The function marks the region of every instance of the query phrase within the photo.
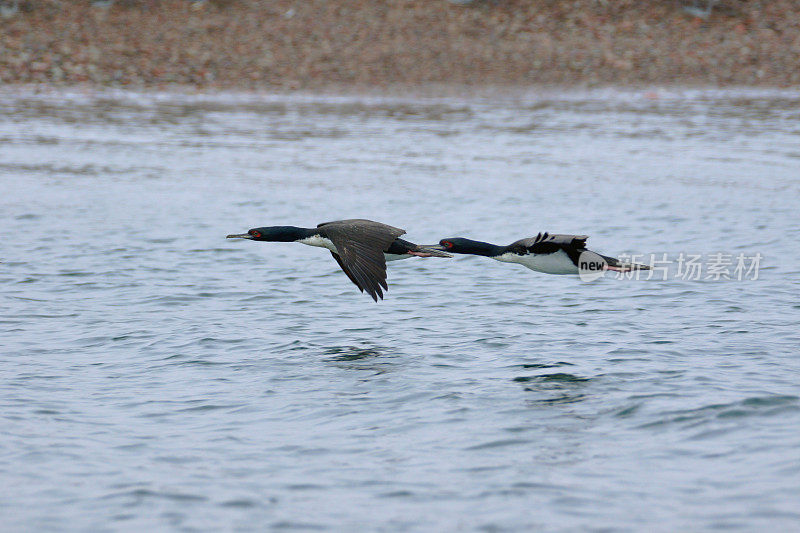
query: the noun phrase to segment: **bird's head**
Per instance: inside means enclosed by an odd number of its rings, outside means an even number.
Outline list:
[[[489,243],[463,238],[448,238],[440,240],[439,245],[436,249],[452,253],[491,256],[497,255],[501,251],[501,247]]]
[[[460,238],[447,238],[439,241],[438,249],[449,252],[454,253],[460,253],[469,249],[470,248],[470,244],[474,242],[468,239]]]
[[[281,242],[293,242],[304,237],[302,228],[291,226],[273,226],[269,227],[262,227],[250,229],[247,233],[241,234],[235,234],[227,235],[227,238],[236,238],[253,240],[258,241]]]

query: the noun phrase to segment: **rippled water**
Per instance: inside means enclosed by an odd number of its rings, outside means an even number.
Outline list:
[[[486,530],[786,530],[800,528],[800,331],[800,219],[800,95],[781,93],[595,93],[462,100],[286,97],[231,95],[5,93],[0,108],[0,411],[0,499],[4,528],[33,530],[252,529]],[[402,261],[390,265],[388,298],[377,305],[355,289],[325,251],[299,245],[225,241],[224,235],[267,224],[309,225],[350,216],[370,218],[407,228],[410,241],[426,243],[460,235],[504,244],[543,231],[591,234],[590,247],[603,253],[762,253],[759,280],[601,280],[589,283],[474,257]]]

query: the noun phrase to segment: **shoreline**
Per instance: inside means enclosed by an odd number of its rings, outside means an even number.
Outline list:
[[[445,92],[460,93],[517,91],[519,87],[585,90],[608,87],[643,89],[650,87],[800,87],[800,2],[793,0],[758,1],[723,0],[707,20],[688,16],[676,3],[644,5],[632,0],[602,3],[595,0],[580,0],[567,4],[554,0],[533,3],[523,0],[505,0],[462,7],[443,0],[389,0],[382,2],[359,0],[275,0],[267,3],[253,0],[211,0],[193,4],[187,0],[120,0],[105,9],[80,0],[49,0],[34,4],[28,0],[21,11],[0,21],[0,85],[49,85],[55,87],[104,87],[143,90],[191,87],[202,90],[350,92],[363,93]]]
[[[800,100],[800,86],[787,88],[750,86],[720,87],[704,86],[651,86],[557,87],[551,86],[481,87],[443,86],[391,87],[382,90],[347,87],[330,87],[323,89],[298,89],[292,90],[268,88],[255,90],[231,88],[223,89],[185,85],[170,85],[163,87],[117,87],[90,85],[17,84],[0,86],[0,95],[11,101],[15,99],[26,100],[56,96],[63,99],[118,100],[133,100],[149,102],[190,99],[219,101],[224,100],[234,103],[268,103],[272,101],[349,103],[394,102],[450,102],[479,103],[483,102],[503,104],[520,103],[587,101],[654,102],[754,99],[773,100]]]

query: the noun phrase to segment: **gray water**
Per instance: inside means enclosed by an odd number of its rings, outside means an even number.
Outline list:
[[[559,531],[800,530],[800,245],[800,94],[677,92],[597,92],[451,100],[113,93],[3,93],[0,114],[0,506],[3,530],[200,530]],[[412,259],[390,264],[388,297],[378,304],[357,291],[325,250],[298,245],[227,241],[224,235],[263,225],[309,225],[353,216],[374,219],[407,229],[407,239],[423,244],[459,235],[503,244],[544,231],[590,234],[590,248],[606,254],[763,254],[757,279],[603,279],[590,283],[480,258]]]

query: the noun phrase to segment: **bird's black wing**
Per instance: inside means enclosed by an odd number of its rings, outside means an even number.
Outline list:
[[[583,235],[550,234],[546,232],[540,233],[535,237],[519,240],[509,246],[512,248],[525,248],[529,254],[547,254],[554,253],[560,250],[564,250],[570,258],[577,264],[578,258],[582,252],[586,250],[586,242],[589,236]]]
[[[395,239],[404,234],[404,230],[376,222],[362,219],[352,219],[325,223],[318,225],[336,247],[338,253],[333,254],[337,262],[348,277],[361,291],[365,291],[376,301],[383,298],[383,290],[389,289],[386,282],[386,266],[384,253]]]
[[[349,270],[345,268],[341,258],[336,252],[330,251],[331,254],[338,264],[343,271],[348,277],[360,290],[363,294],[364,289],[360,286],[358,281],[352,274]]]

